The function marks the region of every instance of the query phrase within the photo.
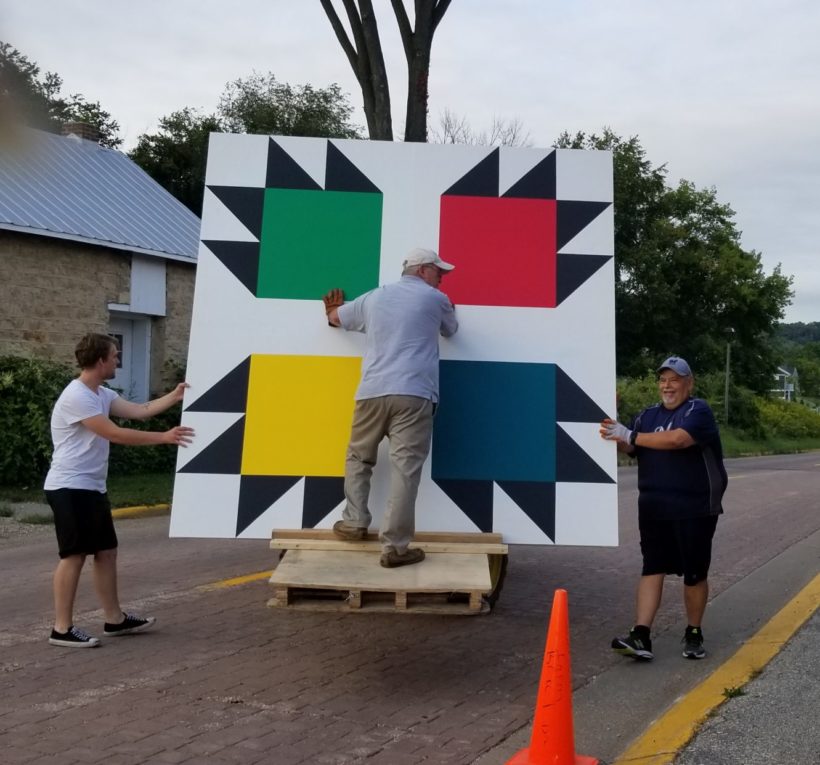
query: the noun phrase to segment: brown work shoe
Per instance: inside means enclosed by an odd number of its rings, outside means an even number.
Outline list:
[[[422,561],[426,557],[423,549],[408,549],[403,553],[399,554],[396,550],[391,550],[382,554],[380,560],[380,566],[390,568],[414,564]]]
[[[345,521],[342,520],[335,522],[332,529],[335,536],[346,541],[358,541],[366,538],[368,529],[360,527],[355,527],[348,525]]]

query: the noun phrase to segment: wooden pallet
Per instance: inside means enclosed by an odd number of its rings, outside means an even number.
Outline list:
[[[507,548],[496,534],[464,534],[418,533],[411,546],[424,549],[428,557],[420,564],[387,570],[379,565],[380,545],[375,534],[360,542],[346,542],[336,539],[330,531],[318,530],[274,531],[271,548],[285,551],[270,580],[275,592],[268,605],[274,607],[319,611],[374,612],[476,614],[488,612],[489,608],[484,597],[493,587],[487,555],[506,555]]]

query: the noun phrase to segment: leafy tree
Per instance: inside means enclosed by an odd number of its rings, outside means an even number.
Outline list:
[[[220,119],[215,115],[204,115],[193,109],[186,108],[159,119],[159,133],[140,135],[136,147],[127,155],[154,179],[196,214],[201,214],[204,186],[205,168],[209,133],[222,131]]]
[[[229,132],[346,138],[361,138],[361,131],[350,122],[353,109],[338,84],[332,84],[325,88],[315,88],[309,84],[293,86],[278,82],[272,72],[266,75],[255,73],[248,77],[229,83],[220,99],[218,109],[222,128]]]
[[[349,121],[353,108],[337,84],[317,89],[310,85],[293,86],[278,82],[273,74],[255,74],[228,84],[219,100],[217,114],[204,114],[196,109],[186,107],[160,119],[158,132],[141,135],[129,157],[197,215],[201,215],[208,141],[211,132],[228,132],[349,138],[360,138],[360,130]]]
[[[778,334],[785,339],[798,344],[802,344],[808,342],[820,342],[820,322],[811,322],[807,323],[799,322],[793,322],[795,323],[781,324],[778,330]]]
[[[797,370],[798,388],[799,396],[814,399],[820,399],[820,341],[816,342],[807,342],[799,345],[795,344],[786,349],[783,355],[783,362]]]
[[[376,18],[371,0],[341,0],[351,31],[349,36],[331,0],[320,0],[337,38],[361,87],[369,137],[375,140],[393,140],[389,87]],[[431,48],[435,31],[449,7],[451,0],[415,0],[415,19],[412,27],[403,0],[390,0],[399,29],[407,62],[408,82],[404,140],[425,142],[427,138],[428,87]]]
[[[119,125],[99,103],[88,101],[83,95],[75,93],[65,97],[60,95],[63,84],[62,78],[55,73],[47,72],[42,74],[39,66],[9,44],[0,40],[0,112],[13,114],[15,118],[32,127],[59,134],[63,123],[70,121],[88,122],[100,131],[100,144],[114,149],[123,142],[118,136]]]
[[[80,94],[72,94],[65,98],[55,98],[51,103],[51,111],[52,119],[57,122],[59,126],[67,122],[75,121],[84,122],[96,127],[99,132],[99,144],[111,148],[117,148],[122,144],[122,140],[118,135],[119,123],[111,117],[110,113],[103,109],[99,102],[90,102]],[[62,82],[58,77],[58,83],[61,87]]]
[[[40,77],[40,67],[7,43],[0,41],[0,104],[4,115],[13,114],[21,118],[25,115],[29,125],[44,129],[51,127],[49,116],[49,103],[45,88],[47,82]],[[47,79],[57,75],[46,74]]]
[[[640,377],[667,353],[681,353],[699,372],[718,371],[724,364],[727,342],[732,342],[732,375],[754,390],[765,391],[771,387],[771,376],[778,361],[771,339],[791,297],[791,278],[783,275],[779,266],[769,275],[764,274],[760,253],[742,250],[730,207],[718,201],[715,189],[698,189],[686,180],[674,188],[667,187],[665,166],[652,167],[637,137],[624,140],[607,129],[600,135],[562,134],[555,145],[566,148],[608,149],[613,152],[614,176],[616,286],[616,335],[619,374]]]

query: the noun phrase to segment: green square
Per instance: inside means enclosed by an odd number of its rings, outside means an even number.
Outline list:
[[[347,192],[314,190],[265,189],[257,294],[261,298],[318,300],[331,288],[342,288],[348,301],[378,286],[380,255],[382,207],[382,193]]]

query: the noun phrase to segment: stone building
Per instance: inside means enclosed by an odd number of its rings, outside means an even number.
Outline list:
[[[79,336],[90,331],[115,334],[122,346],[121,368],[111,384],[138,401],[164,389],[172,368],[184,366],[187,352],[200,224],[199,219],[123,154],[75,134],[61,136],[25,129],[13,144],[0,146],[0,355],[36,357],[74,364],[73,349]]]

